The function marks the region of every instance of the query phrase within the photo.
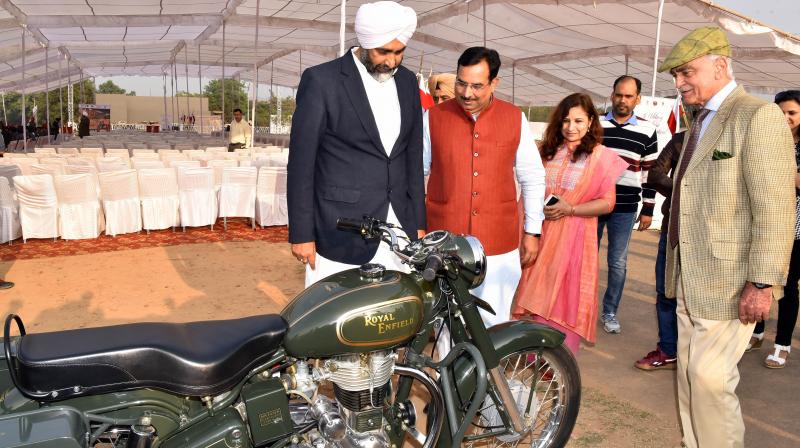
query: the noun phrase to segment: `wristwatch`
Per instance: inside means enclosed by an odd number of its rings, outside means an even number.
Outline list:
[[[765,289],[770,287],[773,285],[765,284],[766,283],[753,282],[753,285],[758,289]]]
[[[535,233],[525,232],[526,235],[529,235],[534,237],[539,238],[541,237],[541,233]]]

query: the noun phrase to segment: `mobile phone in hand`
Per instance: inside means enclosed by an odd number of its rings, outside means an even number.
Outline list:
[[[544,204],[547,206],[552,206],[559,202],[559,197],[555,195],[551,194],[545,199]]]

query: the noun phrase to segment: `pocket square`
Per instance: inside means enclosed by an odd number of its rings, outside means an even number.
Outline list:
[[[714,161],[719,160],[723,160],[728,159],[733,157],[733,154],[727,152],[723,152],[716,149],[713,153],[712,160]]]

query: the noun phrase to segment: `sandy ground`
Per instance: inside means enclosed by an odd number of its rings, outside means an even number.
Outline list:
[[[232,318],[279,311],[302,287],[302,267],[291,258],[288,245],[262,242],[241,242],[190,245],[0,263],[0,275],[18,284],[14,289],[0,292],[0,310],[21,314],[29,332],[35,332],[142,321],[188,321]],[[633,362],[656,346],[653,267],[656,250],[657,233],[635,234],[630,251],[628,280],[620,312],[623,334],[607,335],[600,330],[596,346],[582,349],[579,358],[584,388],[581,413],[569,447],[676,447],[681,444],[674,394],[675,383],[673,371],[641,372],[633,367]],[[787,369],[772,371],[761,367],[761,362],[771,344],[775,325],[772,320],[768,327],[768,340],[761,352],[746,355],[741,364],[742,378],[739,390],[746,422],[748,446],[767,447],[800,446],[800,429],[796,423],[799,360],[790,360]]]

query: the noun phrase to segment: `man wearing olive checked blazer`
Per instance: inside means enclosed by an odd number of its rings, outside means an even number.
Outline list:
[[[794,175],[796,170],[792,137],[779,108],[773,104],[749,95],[734,80],[730,57],[731,49],[724,32],[715,26],[694,30],[677,43],[660,67],[660,71],[670,71],[685,104],[700,107],[685,141],[682,155],[675,173],[668,238],[666,295],[678,299],[678,348],[677,373],[679,410],[684,445],[688,447],[744,447],[744,424],[735,390],[739,380],[737,365],[746,347],[756,321],[768,318],[771,302],[781,297],[787,276],[794,229]]]

